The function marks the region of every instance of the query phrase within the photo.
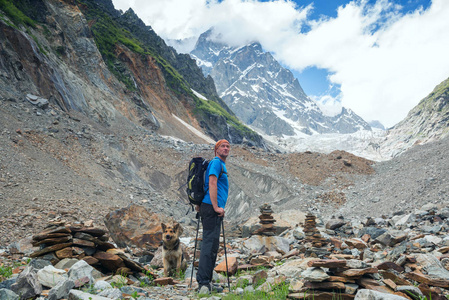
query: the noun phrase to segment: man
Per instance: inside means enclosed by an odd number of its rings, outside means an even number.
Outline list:
[[[201,205],[196,207],[200,214],[203,228],[203,233],[197,279],[200,293],[209,292],[213,289],[219,290],[211,284],[212,276],[216,261],[219,245],[221,223],[225,214],[224,208],[227,202],[229,186],[225,161],[230,152],[230,143],[226,140],[222,139],[216,143],[214,149],[215,157],[210,162],[206,171],[205,182],[205,188],[207,192]]]

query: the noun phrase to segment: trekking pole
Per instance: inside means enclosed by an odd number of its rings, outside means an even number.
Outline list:
[[[225,239],[224,222],[224,218],[222,218],[222,224],[223,238],[224,250],[225,254],[226,268],[226,273],[228,284],[229,292],[231,291],[230,284],[229,276],[228,271],[229,270],[228,267],[227,257],[226,244]]]
[[[191,279],[189,288],[193,287],[192,286],[193,274],[194,269],[194,265],[196,254],[197,245],[198,237],[199,228],[200,220],[200,216],[198,211],[196,215],[197,223],[197,228],[195,241],[194,254],[193,260],[192,263]]]

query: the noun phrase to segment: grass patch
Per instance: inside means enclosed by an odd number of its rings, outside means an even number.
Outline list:
[[[13,1],[9,0],[0,0],[0,9],[11,19],[13,23],[17,25],[21,24],[30,26],[34,28],[36,27],[35,23],[32,19],[27,16],[20,10],[14,5]]]
[[[222,297],[223,300],[245,299],[250,300],[250,299],[267,300],[273,300],[286,299],[289,293],[288,284],[284,282],[276,285],[273,285],[270,291],[265,292],[263,291],[245,292],[242,294],[228,294]]]
[[[0,282],[1,282],[7,279],[12,276],[12,272],[13,268],[10,266],[5,266],[1,265],[0,268]]]

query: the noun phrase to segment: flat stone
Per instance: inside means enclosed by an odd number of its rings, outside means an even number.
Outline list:
[[[417,281],[421,283],[424,283],[430,286],[433,286],[445,288],[449,288],[449,280],[439,279],[435,279],[420,273],[416,272],[410,272],[405,274],[405,277]]]
[[[143,266],[129,258],[123,253],[118,253],[117,255],[122,259],[126,267],[130,268],[132,271],[139,272],[144,272],[145,270]]]
[[[345,284],[341,282],[327,282],[329,281],[321,282],[311,282],[307,281],[304,285],[306,288],[322,290],[344,290],[345,288]]]
[[[112,300],[109,298],[104,297],[96,295],[95,295],[77,290],[72,289],[72,290],[69,291],[68,300]]]
[[[51,238],[43,239],[32,243],[33,246],[38,246],[43,244],[47,245],[47,246],[61,243],[65,243],[71,240],[73,236],[69,235],[63,235],[65,236]]]
[[[328,221],[325,226],[326,229],[334,230],[339,228],[345,225],[347,223],[339,219],[332,219]]]
[[[349,239],[345,240],[345,243],[350,247],[356,248],[357,249],[362,250],[366,248],[367,248],[367,244],[362,240],[360,240],[353,238],[354,239]]]
[[[357,291],[357,290],[359,287],[359,285],[351,283],[346,283],[345,286],[345,293],[348,294],[355,295]]]
[[[414,286],[397,286],[397,290],[398,292],[402,292],[406,294],[410,294],[414,295],[420,299],[423,299],[424,295],[423,294],[419,288]]]
[[[387,270],[392,269],[400,273],[404,272],[404,268],[392,262],[387,261],[375,266],[380,270]]]
[[[396,290],[397,286],[397,285],[393,280],[389,279],[383,279],[384,284],[392,289],[392,290]]]
[[[216,266],[214,270],[218,273],[226,273],[226,270],[230,276],[231,274],[231,276],[235,274],[238,268],[238,262],[236,257],[227,257],[227,264],[228,270],[226,267],[226,260],[222,261],[221,263]]]
[[[366,268],[364,269],[352,269],[346,270],[342,272],[338,272],[334,275],[340,276],[351,277],[360,277],[364,275],[365,274],[369,274],[378,273],[378,269],[376,268]]]
[[[333,268],[342,268],[346,266],[346,260],[338,260],[324,259],[326,260],[321,260],[309,261],[308,264],[309,267],[314,267]]]
[[[102,229],[98,228],[88,227],[70,227],[70,230],[75,233],[80,232],[86,233],[90,235],[95,237],[99,237],[105,235],[106,233],[106,231]]]
[[[99,261],[99,260],[91,256],[86,256],[82,259],[85,261],[90,265],[94,265],[100,262]]]
[[[296,293],[292,293],[288,295],[288,299],[293,299],[314,300],[335,300],[336,295],[335,293],[314,291],[313,293],[303,292]],[[355,295],[340,293],[338,295],[338,299],[341,300],[350,300],[355,299]],[[366,300],[368,299],[363,299]]]
[[[327,280],[330,276],[321,268],[309,268],[303,272],[302,273],[303,278],[306,280],[313,282],[321,282]]]
[[[354,299],[357,300],[406,300],[407,298],[399,296],[392,294],[384,293],[372,290],[364,289],[360,289],[357,293]]]
[[[97,252],[92,256],[95,258],[99,260],[102,265],[103,266],[109,270],[113,272],[119,268],[121,267],[125,267],[126,266],[122,259],[117,255],[106,252]]]
[[[154,284],[163,286],[168,285],[173,285],[174,281],[173,282],[173,278],[169,277],[160,277],[162,278],[158,278],[154,280]]]
[[[353,279],[345,277],[339,276],[335,276],[331,275],[327,280],[327,281],[336,282],[351,283],[355,283],[355,279]]]
[[[58,250],[68,247],[72,245],[72,241],[67,243],[53,245],[37,251],[33,252],[30,256],[32,258],[36,257],[41,256],[44,254],[52,252]]]
[[[33,239],[38,239],[38,237],[47,235],[56,234],[70,234],[71,232],[71,231],[68,227],[62,226],[57,226],[53,227],[46,229],[40,233],[34,236],[33,235]]]
[[[379,270],[380,275],[384,278],[392,280],[392,281],[398,285],[410,285],[410,282],[406,280],[406,279],[399,275],[397,275],[392,272],[381,270]]]
[[[60,250],[55,251],[55,255],[60,259],[71,258],[73,257],[72,251],[73,253],[73,251],[72,247],[68,247]]]
[[[65,269],[69,269],[75,264],[79,261],[78,260],[73,258],[65,258],[58,262],[55,266],[55,268],[65,270]]]
[[[68,233],[39,233],[41,234],[34,235],[32,238],[33,240],[38,241],[46,239],[57,238],[64,237],[68,237],[72,236]]]
[[[95,243],[90,241],[89,241],[75,238],[74,237],[72,241],[74,245],[76,245],[86,247],[90,247],[94,248],[95,247]]]

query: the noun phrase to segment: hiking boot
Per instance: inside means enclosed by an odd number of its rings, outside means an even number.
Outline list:
[[[201,294],[210,294],[211,292],[211,290],[210,285],[200,285],[198,289],[198,293]]]
[[[198,289],[198,293],[201,294],[210,294],[212,290],[212,292],[222,293],[223,292],[223,288],[221,286],[214,284],[210,283],[205,285],[200,285]]]
[[[222,293],[223,292],[223,288],[219,285],[210,283],[212,284],[210,284],[211,286],[211,290],[218,293]]]

